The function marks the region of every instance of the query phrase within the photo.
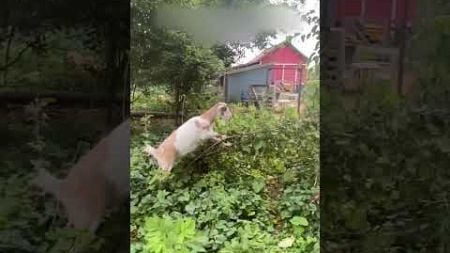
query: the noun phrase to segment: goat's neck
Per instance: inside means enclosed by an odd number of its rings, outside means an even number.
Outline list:
[[[211,123],[213,123],[217,115],[217,105],[214,106],[199,116],[202,117],[202,118],[207,120]]]

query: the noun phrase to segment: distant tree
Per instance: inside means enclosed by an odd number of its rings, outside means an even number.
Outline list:
[[[74,0],[44,0],[40,1],[26,0],[20,1],[4,0],[0,12],[0,43],[11,40],[12,36],[20,37],[24,47],[15,55],[10,55],[10,52],[6,53],[4,61],[0,65],[0,71],[5,72],[21,60],[21,56],[30,50],[38,54],[46,54],[49,50],[48,33],[55,33],[69,28],[85,30],[85,36],[80,37],[86,48],[97,50],[99,55],[103,55],[106,63],[105,76],[112,97],[117,90],[127,89],[129,76],[128,69],[129,31],[129,4],[128,0],[106,1]]]
[[[450,69],[450,50],[449,46],[450,40],[450,17],[448,14],[450,11],[450,3],[447,1],[429,1],[421,0],[416,2],[418,3],[417,11],[420,18],[415,23],[412,36],[408,42],[411,47],[406,53],[408,59],[412,68],[419,78],[420,90],[424,99],[428,99],[432,103],[440,103],[444,106],[448,106],[450,90],[449,86],[447,85],[450,81],[450,75],[447,69]]]
[[[165,84],[174,97],[175,102],[174,110],[179,116],[181,108],[180,96],[193,91],[200,91],[210,80],[215,78],[227,67],[234,63],[237,58],[243,55],[243,50],[256,44],[261,45],[268,39],[266,35],[257,37],[255,41],[242,43],[232,42],[208,48],[195,42],[191,36],[181,31],[163,29],[156,26],[152,20],[158,7],[162,4],[175,4],[185,7],[216,6],[238,7],[245,4],[267,2],[263,0],[243,1],[218,0],[214,1],[157,1],[133,0],[131,4],[132,26],[131,52],[132,58],[132,81],[133,89],[137,86],[158,85]],[[176,124],[180,123],[177,116]]]

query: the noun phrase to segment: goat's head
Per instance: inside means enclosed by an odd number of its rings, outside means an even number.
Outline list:
[[[231,111],[226,103],[220,102],[216,105],[217,110],[216,115],[220,118],[225,119],[223,120],[228,120],[230,119],[232,115]]]

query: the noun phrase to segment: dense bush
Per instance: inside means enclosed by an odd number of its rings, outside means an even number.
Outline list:
[[[309,200],[318,191],[319,147],[318,118],[306,118],[299,120],[292,111],[279,116],[267,111],[238,107],[232,107],[235,116],[228,122],[218,122],[217,131],[229,136],[230,147],[208,143],[193,155],[182,160],[169,176],[162,174],[151,161],[142,154],[143,143],[155,144],[168,134],[167,128],[157,133],[157,124],[152,125],[150,131],[133,135],[131,178],[132,187],[131,200],[131,228],[132,252],[175,252],[148,250],[148,236],[158,232],[145,230],[145,222],[150,217],[178,219],[192,218],[198,231],[207,235],[207,240],[202,246],[208,252],[318,252],[319,230],[319,216],[318,207]]]
[[[141,110],[145,110],[167,112],[171,110],[170,106],[173,102],[166,89],[162,86],[150,86],[143,89],[133,91],[132,96],[133,101],[132,106],[133,111]]]
[[[331,200],[323,203],[322,209],[327,215],[327,221],[322,228],[324,249],[328,252],[348,251],[363,252],[443,252],[447,240],[440,235],[447,234],[449,225],[448,212],[444,197],[448,191],[449,125],[448,106],[437,106],[434,100],[422,100],[420,105],[409,103],[379,86],[359,96],[345,97],[341,94],[326,94],[323,99],[327,113],[321,117],[321,151],[325,154],[321,160],[323,174],[321,183],[325,190],[322,197]]]
[[[175,106],[173,93],[164,86],[157,85],[153,86],[149,86],[144,88],[138,88],[133,92],[132,111],[147,110],[157,112],[173,112],[176,105]],[[185,97],[185,101],[183,111],[186,115],[196,113],[200,110],[209,106],[218,100],[219,91],[217,87],[208,86],[203,88],[201,92],[189,92]]]
[[[105,64],[102,58],[102,50],[105,48],[100,48],[96,51],[87,49],[83,42],[89,38],[89,36],[84,29],[63,29],[56,31],[47,32],[43,35],[46,45],[44,51],[30,50],[24,52],[17,62],[7,69],[7,76],[2,70],[2,88],[7,89],[34,91],[50,90],[55,91],[98,92],[105,92],[107,87],[105,80],[104,71]],[[9,56],[11,58],[17,56],[26,45],[28,37],[17,34],[12,40]],[[6,50],[0,50],[0,59],[6,59],[5,54]],[[70,54],[76,52],[77,54],[77,60],[71,59]]]

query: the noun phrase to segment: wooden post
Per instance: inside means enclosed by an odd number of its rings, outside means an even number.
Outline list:
[[[395,23],[397,8],[397,0],[392,0],[391,11],[391,21],[394,21]]]
[[[228,86],[227,79],[227,71],[225,68],[225,72],[223,78],[224,95],[224,100],[225,102],[229,102],[228,99],[228,88],[227,84]]]
[[[274,107],[273,106],[276,100],[275,96],[274,87],[272,87],[272,80],[273,82],[272,73],[273,67],[268,67],[266,74],[266,80],[268,99],[270,102],[270,107]]]
[[[299,70],[300,69],[295,69],[294,84],[294,85],[297,84],[297,78]],[[300,85],[300,82],[299,83]]]
[[[360,19],[363,22],[365,22],[366,10],[366,0],[362,0],[361,4]]]
[[[404,70],[404,60],[405,56],[406,40],[406,22],[408,15],[409,0],[405,0],[405,2],[403,12],[402,25],[400,35],[400,46],[398,62],[397,84],[397,91],[398,95],[402,95],[403,76]]]
[[[297,105],[297,112],[299,116],[300,114],[301,98],[302,90],[303,88],[301,84],[303,75],[303,71],[304,63],[302,67],[299,67],[300,72],[300,76],[299,80],[300,80],[298,88],[298,92]]]
[[[182,102],[181,109],[181,124],[185,123],[184,122],[185,107],[185,103],[186,97],[184,93],[182,96],[181,94],[181,104]]]

